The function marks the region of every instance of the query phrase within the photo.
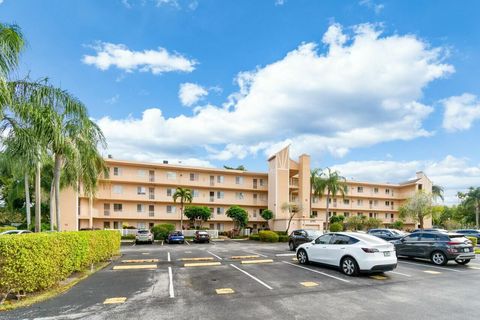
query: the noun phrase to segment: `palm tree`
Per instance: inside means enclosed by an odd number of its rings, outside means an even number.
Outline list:
[[[347,188],[346,179],[342,176],[337,171],[333,171],[332,172],[330,168],[326,168],[327,172],[323,171],[321,176],[317,177],[314,184],[314,195],[320,198],[326,193],[326,215],[325,213],[326,221],[326,230],[328,230],[329,218],[329,203],[331,197],[336,197],[337,194],[339,194],[344,198],[348,190]]]
[[[467,193],[458,192],[458,197],[462,200],[462,204],[466,207],[473,207],[475,212],[475,219],[476,229],[480,228],[479,217],[480,219],[480,187],[470,187]]]
[[[444,188],[442,186],[438,185],[432,185],[432,196],[435,200],[439,198],[443,201],[442,202],[444,201]]]
[[[180,199],[181,209],[181,219],[180,230],[183,230],[183,219],[184,203],[186,202],[191,203],[192,201],[192,194],[190,189],[183,188],[179,187],[178,187],[173,195],[173,199],[176,204],[177,199]]]
[[[312,169],[310,173],[310,193],[309,212],[309,216],[311,216],[312,212],[312,198],[314,191],[314,189],[315,181],[324,174],[320,168],[314,168],[316,169]]]

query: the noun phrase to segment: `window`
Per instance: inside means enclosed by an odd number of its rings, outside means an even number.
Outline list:
[[[217,209],[217,215],[220,215],[224,213],[224,209],[225,208],[219,207]]]
[[[154,210],[155,206],[153,205],[149,205],[149,216],[152,217],[154,216],[155,208]]]
[[[418,190],[422,190],[422,184],[419,184],[418,186]]]
[[[145,206],[142,204],[137,204],[137,212],[141,213],[145,211]]]
[[[404,238],[407,241],[419,241],[420,237],[423,234],[421,233],[413,233],[408,236]]]
[[[256,189],[257,187],[257,179],[253,179],[253,188]]]
[[[243,184],[244,180],[244,177],[237,176],[236,178],[235,176],[235,183],[238,184]]]
[[[224,176],[222,175],[218,176],[217,177],[217,183],[223,183],[224,181]]]
[[[387,194],[390,194],[390,189],[385,189],[385,193]]]
[[[107,216],[110,214],[110,204],[108,203],[104,203],[104,215]]]
[[[239,200],[243,200],[244,198],[244,193],[242,192],[236,192],[236,199]]]
[[[260,200],[262,201],[266,201],[267,199],[267,194],[260,194]]]
[[[209,192],[210,202],[213,202],[215,197],[215,192],[213,191],[211,191]]]
[[[395,218],[394,217],[394,214],[393,213],[390,215],[391,219]]]
[[[350,236],[340,235],[335,235],[332,240],[332,243],[330,244],[339,245],[344,245],[351,244],[357,242],[358,242],[358,240],[348,237]],[[355,242],[352,241],[356,240]]]
[[[199,175],[196,173],[190,173],[190,181],[198,181],[199,179]]]
[[[138,186],[137,189],[137,194],[140,195],[145,195],[146,193],[146,188],[143,186]]]
[[[359,193],[363,193],[363,187],[359,187],[361,186],[357,187],[357,192]]]
[[[370,212],[369,215],[370,219],[371,218],[373,217],[373,213]]]
[[[142,169],[138,169],[140,170],[137,170],[137,176],[141,177],[145,177],[146,175],[146,171]]]
[[[324,235],[323,235],[316,239],[315,242],[317,244],[329,244],[332,237],[332,235],[328,234]]]
[[[123,192],[123,187],[120,185],[114,185],[113,188],[113,193],[116,194],[122,194]]]
[[[149,180],[150,182],[154,182],[155,180],[155,172],[154,170],[150,170],[149,173]]]
[[[255,209],[253,209],[253,214],[252,215],[255,219],[257,216],[257,210]]]
[[[110,221],[104,221],[104,229],[110,229]]]
[[[259,179],[259,184],[260,186],[264,186],[265,184],[265,183],[264,179]]]
[[[114,167],[113,170],[113,175],[116,176],[120,176],[121,174],[121,168],[117,167]]]
[[[171,205],[167,205],[166,209],[167,213],[175,213],[176,211],[176,207]]]
[[[361,212],[357,212],[357,216],[362,217],[363,215]]]
[[[436,236],[435,234],[431,233],[423,233],[421,237],[421,241],[435,241],[437,237]]]
[[[211,207],[209,208],[211,213],[213,214],[214,213],[214,209],[215,208]],[[213,229],[213,228],[212,227],[212,229]]]
[[[319,199],[318,196],[314,196],[312,199],[313,204],[314,203],[318,203]]]
[[[123,205],[121,204],[115,204],[113,205],[114,211],[115,212],[122,212],[123,208]]]
[[[390,202],[389,201],[385,201],[385,206],[389,206],[390,204]]]
[[[374,189],[374,193],[378,193],[379,191],[379,190],[376,186]]]
[[[385,213],[385,219],[388,219],[388,213]]]
[[[155,188],[151,187],[149,189],[149,199],[153,199],[151,200],[155,199]]]
[[[193,198],[198,197],[199,197],[199,190],[193,189],[192,192],[192,197],[195,197]]]
[[[363,204],[363,200],[361,199],[357,199],[357,204],[358,206],[362,206]]]
[[[349,199],[343,199],[343,204],[345,205],[349,205],[350,203]]]
[[[378,200],[374,200],[374,206],[377,206],[378,204]]]
[[[348,212],[344,212],[344,217],[349,217],[350,215],[350,213]]]
[[[176,172],[167,172],[167,180],[176,180]]]
[[[224,197],[224,192],[222,191],[217,191],[217,199],[223,199]]]
[[[168,188],[167,189],[167,196],[170,197],[174,194],[175,190],[176,189]]]
[[[316,211],[312,211],[310,217],[311,218],[317,218],[318,216],[318,212]]]

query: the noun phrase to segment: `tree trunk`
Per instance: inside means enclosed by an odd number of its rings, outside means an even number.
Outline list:
[[[55,199],[55,211],[56,215],[57,231],[61,231],[61,225],[60,206],[59,202],[60,186],[60,180],[62,163],[62,159],[60,155],[55,156],[54,177]]]
[[[424,227],[424,217],[422,216],[419,217],[420,229],[423,229]]]
[[[311,179],[310,180],[310,195],[308,196],[310,196],[309,200],[310,198],[309,205],[309,219],[312,215],[312,199],[313,187]]]
[[[26,214],[27,226],[27,230],[30,230],[31,220],[31,211],[30,204],[31,206],[30,199],[29,181],[29,177],[28,172],[26,172],[24,177],[25,189],[25,194]]]
[[[287,236],[288,235],[289,227],[290,229],[291,221],[292,221],[294,216],[295,216],[296,212],[292,214],[291,215],[289,219],[286,231]]]
[[[180,231],[184,232],[183,231],[183,208],[184,204],[183,203],[183,199],[181,202],[181,216]]]
[[[325,227],[326,225],[324,232],[327,231],[328,233],[329,229],[329,206],[330,194],[330,190],[328,190],[326,200],[326,212],[325,217],[326,215],[326,220]]]
[[[54,231],[54,210],[55,204],[54,200],[55,192],[54,184],[54,180],[53,179],[51,183],[50,196],[50,208],[49,212],[50,218],[50,231]]]
[[[480,227],[479,221],[480,211],[480,201],[478,200],[477,199],[476,211],[475,209],[476,213],[476,229],[479,229]]]
[[[36,165],[35,182],[35,232],[41,232],[41,163],[39,160]]]

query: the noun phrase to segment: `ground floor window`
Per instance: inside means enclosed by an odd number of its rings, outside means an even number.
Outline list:
[[[318,211],[312,211],[310,217],[311,218],[317,218],[318,216]]]
[[[104,221],[104,229],[110,229],[110,221]]]
[[[154,227],[154,223],[149,223],[149,229],[152,229]]]

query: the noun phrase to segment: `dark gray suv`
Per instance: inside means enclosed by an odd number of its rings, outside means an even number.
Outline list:
[[[435,265],[443,265],[447,264],[449,260],[454,260],[459,264],[463,265],[469,263],[471,259],[475,259],[474,249],[470,241],[463,234],[435,232],[415,232],[399,240],[392,242],[395,245],[397,256],[424,258],[430,259]]]

